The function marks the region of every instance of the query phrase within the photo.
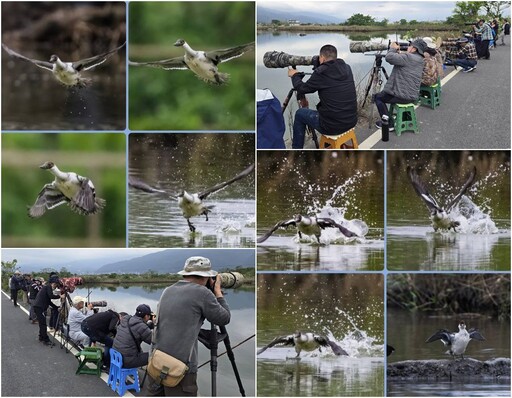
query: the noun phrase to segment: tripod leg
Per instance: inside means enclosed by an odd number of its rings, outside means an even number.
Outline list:
[[[211,348],[210,346],[211,360],[210,366],[211,374],[211,385],[212,397],[218,396],[217,395],[216,379],[217,365],[218,344],[217,337],[217,328],[213,323],[211,326]]]
[[[220,326],[220,329],[221,333],[225,334],[224,342],[226,349],[226,351],[232,365],[233,371],[242,397],[246,397],[245,392],[241,379],[240,375],[237,368],[233,351],[231,347],[229,336],[225,327],[226,326]]]

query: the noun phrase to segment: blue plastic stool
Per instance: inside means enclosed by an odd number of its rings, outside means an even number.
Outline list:
[[[112,348],[110,348],[110,356],[111,360],[108,380],[108,384],[112,390],[117,392],[120,396],[124,396],[125,392],[130,389],[134,389],[136,392],[140,392],[139,380],[138,375],[138,368],[132,368],[130,369],[126,368],[122,368],[122,356],[119,352]],[[128,376],[132,376],[135,381],[131,384],[126,384],[126,379]]]

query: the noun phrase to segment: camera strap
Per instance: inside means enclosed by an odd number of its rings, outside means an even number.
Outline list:
[[[137,348],[137,350],[140,354],[141,350],[140,344],[138,344],[136,339],[131,329],[130,324],[130,320],[132,319],[132,315],[131,317],[130,315],[127,321],[127,326],[130,333],[134,341]]]

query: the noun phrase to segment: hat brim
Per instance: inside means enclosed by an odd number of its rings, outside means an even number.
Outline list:
[[[179,275],[187,276],[191,276],[196,275],[194,276],[209,277],[215,277],[218,273],[218,272],[213,270],[209,271],[192,271],[188,272],[183,270],[178,272]]]

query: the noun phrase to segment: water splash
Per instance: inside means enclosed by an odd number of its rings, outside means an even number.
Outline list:
[[[499,231],[495,223],[491,218],[490,214],[488,214],[471,200],[468,196],[463,196],[460,201],[450,213],[450,217],[461,224],[457,227],[458,233],[473,234],[480,234],[484,235],[497,234]]]

